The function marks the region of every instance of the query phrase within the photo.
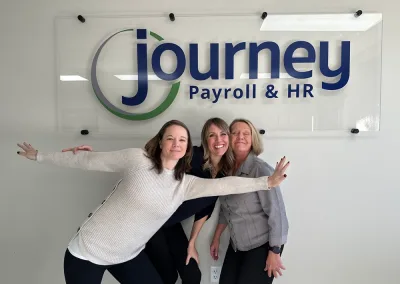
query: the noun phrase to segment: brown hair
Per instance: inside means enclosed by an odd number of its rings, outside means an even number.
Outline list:
[[[209,132],[209,127],[213,124],[222,130],[226,132],[229,138],[230,131],[228,125],[223,119],[216,117],[207,120],[204,125],[202,129],[201,136],[201,143],[203,147],[204,151],[204,158],[205,162],[202,169],[207,169],[211,170],[212,166],[211,159],[211,154],[209,150],[207,139]],[[234,155],[229,144],[226,153],[222,157],[220,163],[220,168],[225,175],[232,175],[234,164]]]
[[[186,125],[180,121],[176,120],[171,120],[164,124],[156,135],[150,140],[146,143],[145,148],[147,153],[147,157],[152,161],[155,168],[159,174],[163,171],[163,168],[161,158],[161,152],[160,143],[167,128],[171,126],[175,125],[183,127],[186,131],[188,136],[187,147],[185,155],[180,159],[174,169],[175,179],[181,181],[185,173],[191,169],[192,149],[192,141],[191,137],[190,132]]]
[[[256,156],[260,155],[263,151],[263,144],[262,140],[255,127],[249,120],[241,118],[233,120],[229,127],[230,131],[232,131],[232,128],[234,124],[239,122],[246,123],[249,127],[251,129],[252,137],[252,145],[251,150]]]

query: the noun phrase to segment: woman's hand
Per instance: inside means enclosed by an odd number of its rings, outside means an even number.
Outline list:
[[[63,149],[62,152],[66,152],[71,151],[75,154],[79,151],[93,151],[92,147],[87,145],[83,145],[79,146],[70,148]]]
[[[199,256],[197,250],[195,246],[195,244],[191,243],[190,242],[187,250],[187,254],[186,265],[188,265],[190,261],[191,258],[193,258],[197,263],[199,266]]]
[[[213,240],[210,247],[210,253],[212,258],[216,261],[218,260],[219,245],[220,243],[219,239],[213,239]]]
[[[36,160],[37,158],[37,150],[35,149],[29,144],[25,142],[22,144],[16,144],[24,151],[18,151],[17,154],[25,157],[31,160]]]
[[[278,278],[278,276],[282,276],[282,272],[281,269],[283,270],[287,269],[283,266],[280,255],[274,253],[270,251],[269,252],[266,262],[266,265],[264,271],[267,271],[269,277],[275,276],[273,277]]]
[[[279,161],[281,162],[278,162],[274,172],[271,176],[268,177],[268,187],[271,188],[275,187],[280,185],[280,184],[287,176],[285,173],[288,167],[290,162],[288,162],[285,164],[286,161],[286,157],[284,157]]]

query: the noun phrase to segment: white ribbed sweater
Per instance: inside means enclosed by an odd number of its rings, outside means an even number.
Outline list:
[[[122,172],[122,179],[108,198],[82,225],[77,236],[77,241],[80,252],[85,259],[97,264],[117,264],[130,260],[139,254],[144,248],[149,239],[154,235],[185,200],[208,196],[217,196],[250,192],[261,190],[268,190],[266,177],[251,179],[250,178],[230,177],[219,179],[202,179],[189,175],[185,175],[181,182],[174,179],[174,171],[165,169],[160,175],[154,170],[151,161],[146,157],[144,149],[134,148],[110,152],[87,152],[83,151],[76,154],[70,152],[60,153],[38,153],[36,161],[67,167],[98,171],[117,172]]]

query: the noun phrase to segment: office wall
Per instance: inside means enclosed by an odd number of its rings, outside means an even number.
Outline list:
[[[131,12],[219,12],[267,11],[271,13],[322,12],[341,12],[359,9],[382,12],[384,16],[381,132],[373,138],[264,139],[266,151],[261,156],[271,164],[284,154],[292,161],[289,178],[282,187],[290,223],[290,236],[282,259],[288,270],[276,283],[319,284],[398,283],[399,275],[398,268],[400,247],[399,208],[400,195],[397,175],[399,155],[398,145],[400,137],[399,115],[395,112],[400,101],[397,91],[397,79],[400,62],[398,55],[398,27],[400,23],[397,14],[398,3],[393,0],[371,1],[330,1],[305,0],[295,3],[291,1],[203,1],[106,1],[102,0],[78,1],[21,0],[17,1],[3,1],[0,5],[0,146],[0,171],[1,175],[0,206],[0,282],[7,284],[33,283],[48,284],[63,283],[62,260],[67,243],[87,214],[100,203],[108,193],[117,177],[113,174],[84,172],[37,165],[16,155],[16,142],[26,141],[42,150],[58,150],[71,145],[90,144],[100,151],[143,145],[144,140],[83,137],[78,134],[56,133],[55,56],[54,16],[61,14]],[[209,283],[210,265],[222,265],[222,259],[215,263],[209,255],[209,242],[217,220],[215,214],[201,233],[198,244],[204,283]],[[229,235],[225,233],[221,250],[226,249]],[[116,283],[107,273],[104,283]],[[192,220],[187,220],[184,227],[189,231]]]

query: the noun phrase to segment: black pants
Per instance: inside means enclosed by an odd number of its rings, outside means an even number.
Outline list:
[[[186,264],[188,241],[187,237],[183,229],[182,225],[179,223],[172,226],[164,227],[158,231],[146,245],[145,251],[162,279],[164,284],[175,284],[178,278],[178,271],[183,284],[200,284],[201,280],[201,273],[196,261],[191,259],[188,265]]]
[[[82,260],[74,256],[67,250],[65,254],[64,263],[64,272],[66,284],[101,284],[105,270],[109,271],[119,283],[126,284],[145,284],[149,283],[154,284],[163,284],[160,278],[146,254],[142,251],[138,256],[131,260],[117,265],[105,266],[94,264],[88,261]]]
[[[273,283],[274,276],[268,277],[268,271],[264,271],[269,250],[269,246],[267,242],[266,244],[249,251],[239,251],[235,252],[231,244],[229,246],[224,261],[220,277],[220,284],[269,284]],[[283,251],[283,245],[281,249]]]

